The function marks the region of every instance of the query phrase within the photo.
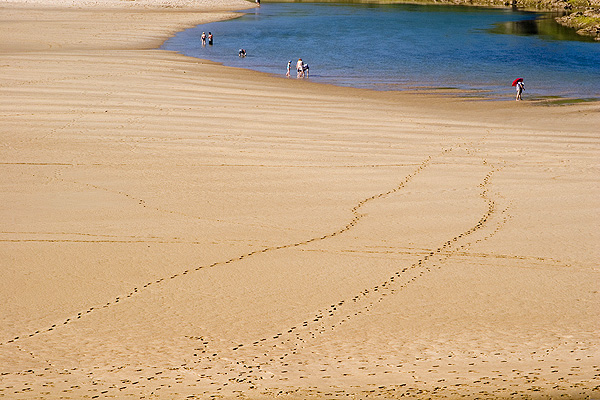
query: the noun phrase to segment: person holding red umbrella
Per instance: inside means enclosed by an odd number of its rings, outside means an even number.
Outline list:
[[[516,90],[517,92],[516,97],[516,101],[522,100],[522,92],[524,91],[524,87],[523,78],[518,78],[513,81],[512,86],[515,87],[516,85]]]

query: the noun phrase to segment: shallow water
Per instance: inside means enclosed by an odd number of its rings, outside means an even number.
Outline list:
[[[299,57],[310,65],[310,80],[338,85],[381,90],[396,90],[420,88],[454,88],[491,97],[510,98],[514,96],[513,79],[523,76],[526,86],[525,95],[530,97],[557,96],[576,98],[600,97],[600,43],[588,41],[555,23],[549,15],[500,9],[487,9],[455,6],[306,3],[265,3],[259,8],[249,10],[238,19],[201,25],[179,33],[164,44],[163,48],[180,52],[186,55],[220,62],[228,66],[241,67],[284,76],[288,60],[292,60],[292,72]],[[215,37],[214,45],[202,46],[200,37],[203,31],[212,32]],[[239,48],[247,49],[247,58],[238,57]]]

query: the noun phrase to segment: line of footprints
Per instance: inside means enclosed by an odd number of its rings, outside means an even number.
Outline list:
[[[229,264],[250,257],[263,253],[300,246],[337,236],[346,232],[356,225],[365,216],[359,213],[359,209],[371,201],[388,196],[400,190],[420,172],[430,165],[433,156],[427,156],[413,172],[406,176],[400,184],[388,191],[374,195],[361,201],[351,210],[353,217],[345,226],[334,232],[295,243],[269,247],[253,251],[225,261],[220,261],[207,265],[201,266],[178,273],[149,282],[140,287],[136,287],[130,292],[123,296],[119,296],[103,305],[91,307],[84,311],[80,312],[74,317],[68,318],[61,323],[52,325],[45,329],[37,330],[24,336],[17,336],[4,342],[0,342],[0,346],[11,344],[25,338],[33,337],[42,333],[50,332],[62,325],[66,325],[79,319],[97,310],[109,307],[117,304],[126,298],[130,298],[138,294],[144,289],[148,288],[153,285],[157,285],[168,279],[175,279],[193,272],[208,268]],[[138,199],[133,200],[146,207],[145,201]],[[441,156],[453,150],[450,148],[441,151]],[[101,190],[106,189],[90,184],[85,185]],[[118,192],[132,199],[132,196],[125,193]]]
[[[485,177],[480,185],[482,189],[480,196],[488,205],[488,209],[473,227],[447,241],[434,251],[430,252],[411,265],[396,272],[381,284],[364,290],[352,297],[338,302],[323,310],[319,310],[313,317],[271,337],[258,340],[249,345],[239,344],[229,349],[240,354],[237,358],[250,361],[226,361],[231,364],[230,372],[237,372],[237,376],[228,381],[254,388],[258,380],[272,374],[261,367],[277,362],[286,367],[286,358],[301,350],[309,340],[324,332],[332,330],[359,315],[368,312],[386,297],[406,287],[444,260],[473,244],[468,242],[461,245],[457,242],[483,228],[488,222],[496,211],[496,202],[491,199],[488,187],[493,174],[502,168],[493,168]],[[329,234],[296,243],[270,247],[248,253],[225,261],[215,262],[209,265],[201,266],[149,282],[139,288],[135,288],[125,296],[121,296],[99,307],[92,307],[44,330],[38,330],[26,336],[16,337],[0,345],[13,343],[23,338],[55,330],[61,325],[66,325],[98,309],[109,307],[136,295],[144,289],[170,279],[175,279],[199,270],[227,264],[262,253],[299,246],[337,236],[347,231],[357,224],[365,215],[359,213],[360,208],[374,200],[388,196],[399,191],[419,173],[430,165],[432,159],[430,155],[410,174],[393,189],[364,199],[352,208],[353,218],[342,228]],[[193,356],[195,365],[223,361],[218,352],[210,350],[210,340],[201,336],[188,338],[199,342],[200,346],[195,346]],[[509,218],[505,208],[502,212],[504,219],[498,223],[495,230],[484,237],[472,242],[476,243],[493,236]],[[245,349],[251,351],[246,358],[242,354]],[[441,154],[446,154],[453,149],[444,149]],[[263,350],[257,351],[260,346]],[[278,351],[278,356],[273,355]]]
[[[239,377],[229,379],[238,383],[244,382],[252,386],[256,384],[248,374],[248,370],[256,373],[254,379],[262,379],[260,375],[269,375],[269,372],[261,371],[261,365],[270,365],[274,362],[280,363],[282,367],[286,366],[286,358],[300,351],[309,340],[325,332],[333,330],[337,327],[349,321],[354,317],[372,310],[375,305],[383,301],[385,297],[405,288],[436,266],[440,268],[441,262],[472,245],[468,241],[460,245],[458,242],[483,228],[497,211],[496,201],[491,199],[487,188],[494,173],[498,172],[502,168],[493,168],[485,177],[480,185],[482,191],[479,196],[487,203],[487,210],[473,227],[445,242],[434,251],[430,252],[411,265],[396,272],[385,281],[373,287],[365,289],[351,298],[343,300],[331,305],[324,310],[320,310],[311,318],[291,327],[287,331],[278,333],[271,338],[263,338],[254,342],[250,345],[238,344],[230,349],[239,352],[245,349],[253,349],[247,354],[240,353],[238,359],[251,359],[251,362],[235,361],[239,371]],[[194,355],[197,359],[196,363],[211,362],[220,359],[219,354],[208,350],[209,340],[203,337],[193,338],[201,341],[205,348],[196,348]],[[492,231],[485,236],[474,241],[476,243],[490,238],[495,235],[508,220],[507,207],[500,212],[503,217]],[[273,355],[276,350],[280,350],[280,356]],[[263,347],[264,351],[255,351],[259,347]],[[368,199],[376,199],[379,195]],[[394,190],[385,193],[393,193]]]

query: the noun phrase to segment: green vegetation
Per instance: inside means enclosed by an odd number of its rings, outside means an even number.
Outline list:
[[[590,6],[590,2],[587,0],[569,0],[568,3],[572,8],[573,9],[585,9],[585,8]]]
[[[558,98],[554,96],[549,96],[545,97],[539,97],[540,102],[537,104],[545,106],[560,106],[592,102],[596,102],[600,99],[596,98],[577,98],[573,99],[563,98]]]
[[[563,25],[576,29],[578,34],[592,37],[596,40],[600,40],[600,9],[589,8],[583,11],[577,11],[565,16],[557,18],[557,22]]]

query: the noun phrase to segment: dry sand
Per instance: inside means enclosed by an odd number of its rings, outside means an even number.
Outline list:
[[[511,101],[487,102],[405,93],[382,93],[321,85],[229,68],[155,49],[173,32],[196,23],[230,17],[228,10],[242,8],[239,2],[196,2],[196,8],[162,8],[145,3],[108,2],[82,8],[29,8],[32,2],[1,3],[0,54],[0,399],[27,399],[328,398],[600,398],[600,105],[586,104],[561,107]]]

